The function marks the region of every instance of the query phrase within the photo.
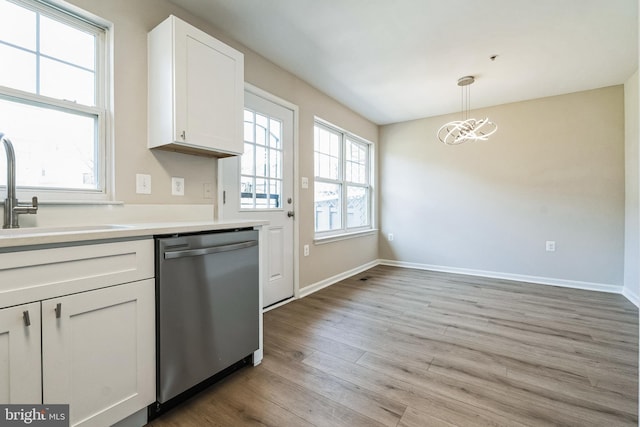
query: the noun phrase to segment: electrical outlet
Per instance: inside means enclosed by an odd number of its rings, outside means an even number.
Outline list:
[[[554,252],[556,249],[556,242],[554,241],[546,241],[545,245],[546,249],[546,251],[550,252]]]
[[[308,244],[307,244],[303,246],[303,253],[306,258],[307,255],[308,257],[310,253],[310,249]]]
[[[136,194],[151,194],[151,175],[145,174],[136,174]]]
[[[308,189],[309,185],[309,181],[308,177],[301,177],[301,185],[302,189]]]
[[[389,233],[388,236],[388,241],[393,241],[394,239],[394,235],[393,233]]]
[[[175,196],[184,196],[185,192],[185,187],[184,189],[185,183],[184,178],[176,177],[172,177],[171,180],[171,194]]]

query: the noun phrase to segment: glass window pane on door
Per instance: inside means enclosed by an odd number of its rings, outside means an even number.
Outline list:
[[[282,167],[284,154],[282,148],[282,133],[283,127],[280,120],[246,109],[244,113],[244,135],[245,151],[241,158],[241,209],[282,209]]]

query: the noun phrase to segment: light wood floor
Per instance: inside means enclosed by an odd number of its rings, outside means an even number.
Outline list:
[[[619,295],[391,267],[380,266],[264,314],[264,360],[260,366],[245,368],[153,422],[152,427],[177,426],[379,426],[638,426],[638,309]]]

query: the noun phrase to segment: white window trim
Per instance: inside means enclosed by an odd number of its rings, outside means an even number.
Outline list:
[[[354,140],[368,145],[369,204],[368,208],[369,212],[369,225],[360,227],[347,228],[347,204],[343,201],[342,208],[343,227],[338,230],[332,230],[315,232],[315,214],[314,217],[314,244],[321,244],[373,234],[377,233],[375,210],[376,203],[375,194],[375,144],[368,140],[316,116],[314,119],[314,125],[319,124],[331,130],[342,133],[343,139],[341,146],[341,180],[338,181],[334,180],[316,177],[314,168],[314,183],[318,182],[337,183],[344,187],[347,185],[356,186],[367,187],[367,185],[352,183],[348,183],[344,178],[344,169],[346,149],[346,139],[350,138]],[[343,187],[343,197],[346,197],[346,189]],[[314,209],[315,207],[315,196],[314,198]]]
[[[91,107],[79,105],[72,102],[55,99],[7,87],[0,86],[0,96],[7,98],[19,98],[24,104],[42,104],[44,100],[47,105],[64,110],[66,109],[98,116],[98,156],[97,175],[102,188],[98,190],[68,189],[59,189],[36,187],[17,187],[16,192],[18,200],[30,200],[34,195],[38,197],[39,204],[123,204],[114,200],[114,174],[113,105],[112,77],[113,73],[113,24],[78,7],[60,0],[18,0],[17,3],[36,10],[64,22],[71,22],[73,26],[94,29],[99,27],[102,31],[102,36],[98,38],[96,69],[101,70],[96,85],[96,103],[102,107]],[[4,161],[4,150],[0,147],[0,161]],[[0,187],[1,194],[6,194],[6,184]],[[4,204],[4,198],[0,196],[0,204]],[[73,16],[75,21],[68,17]]]

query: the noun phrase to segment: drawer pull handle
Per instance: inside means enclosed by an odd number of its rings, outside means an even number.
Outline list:
[[[23,312],[23,316],[25,327],[29,327],[31,324],[29,313],[29,311],[28,310]]]
[[[60,318],[61,316],[61,303],[57,303],[55,308],[56,318]]]

